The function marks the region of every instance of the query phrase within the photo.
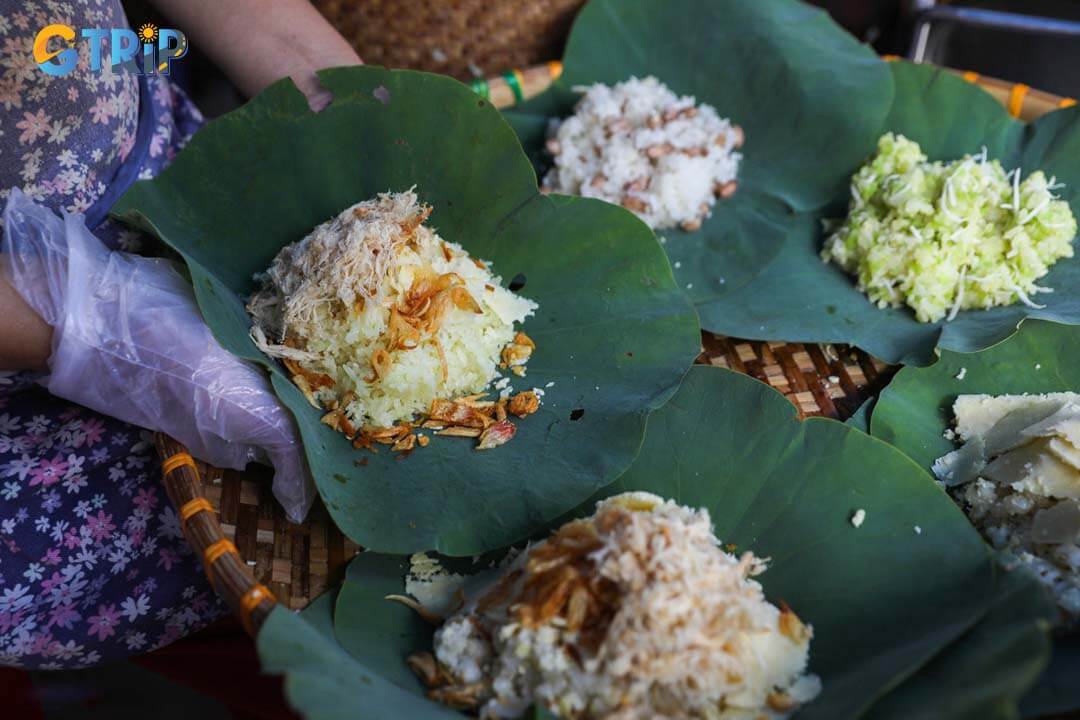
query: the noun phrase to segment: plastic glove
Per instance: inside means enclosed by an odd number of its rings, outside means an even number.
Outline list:
[[[291,413],[278,402],[263,371],[223,350],[205,324],[190,285],[168,261],[110,251],[88,230],[81,215],[64,214],[63,219],[13,188],[4,213],[3,268],[14,288],[53,329],[50,373],[39,381],[53,394],[140,427],[165,432],[185,444],[195,456],[220,467],[242,469],[252,460],[274,466],[273,492],[291,520],[301,522],[314,498],[314,489]]]

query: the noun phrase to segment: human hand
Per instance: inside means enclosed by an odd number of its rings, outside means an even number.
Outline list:
[[[194,44],[201,48],[243,94],[251,98],[276,80],[288,76],[305,96],[314,111],[323,110],[330,102],[333,96],[319,84],[316,72],[325,68],[363,64],[355,50],[321,14],[309,0],[275,0],[271,12],[263,0],[151,0],[152,5],[188,34]]]
[[[240,360],[221,347],[205,324],[190,285],[169,261],[109,251],[85,226],[82,216],[65,213],[63,219],[13,188],[4,213],[3,268],[13,288],[53,329],[49,374],[40,380],[52,394],[144,428],[165,432],[186,445],[196,457],[220,467],[241,469],[253,460],[274,466],[273,492],[291,520],[301,522],[314,498],[314,490],[293,418],[275,396],[264,373],[249,362]]]

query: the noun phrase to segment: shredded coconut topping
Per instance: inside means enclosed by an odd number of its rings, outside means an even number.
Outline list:
[[[351,308],[361,299],[374,299],[399,249],[430,213],[430,208],[420,205],[415,194],[410,191],[405,193],[383,193],[375,200],[358,203],[317,228],[303,239],[282,249],[274,259],[269,269],[257,278],[263,282],[263,288],[252,297],[248,309],[260,329],[274,332],[279,344],[291,335],[304,338],[316,335],[320,328],[319,309],[337,306]]]

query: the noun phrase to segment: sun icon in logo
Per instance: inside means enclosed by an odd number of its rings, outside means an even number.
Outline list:
[[[158,27],[152,23],[145,23],[138,28],[138,36],[140,41],[145,44],[157,42],[159,35]]]

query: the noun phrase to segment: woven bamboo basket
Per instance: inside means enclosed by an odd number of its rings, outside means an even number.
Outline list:
[[[299,525],[289,523],[271,495],[268,470],[253,467],[244,472],[224,471],[193,460],[181,443],[159,434],[156,438],[167,494],[179,513],[187,540],[202,559],[212,586],[253,635],[276,602],[298,610],[339,581],[349,560],[361,550],[337,529],[323,506],[318,501],[305,522]],[[883,387],[895,369],[858,350],[847,346],[748,341],[704,333],[698,363],[730,368],[762,380],[789,397],[802,417],[825,416],[843,420],[850,416],[862,402]],[[556,62],[474,83],[475,89],[499,107],[509,106],[544,90],[562,69]],[[964,78],[985,88],[1017,117],[1029,120],[1076,101],[972,73],[960,73]]]
[[[560,56],[573,19],[585,0],[411,0],[314,0],[314,4],[336,29],[352,43],[365,62],[391,67],[406,67],[451,75],[463,80],[481,77],[510,68],[530,67]]]

